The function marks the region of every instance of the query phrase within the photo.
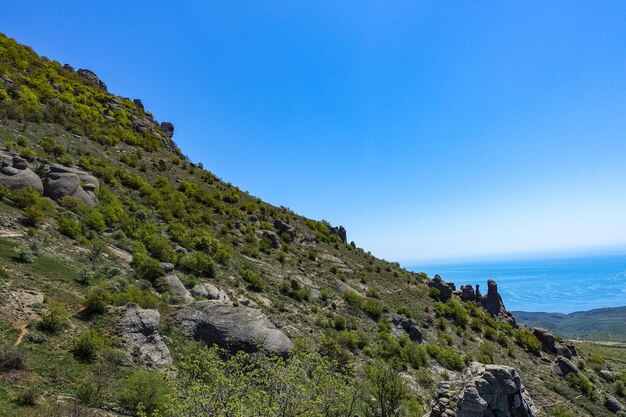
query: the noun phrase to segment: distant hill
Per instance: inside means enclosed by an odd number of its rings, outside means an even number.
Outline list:
[[[596,309],[588,311],[583,311],[566,314],[559,313],[529,312],[518,311],[512,312],[519,322],[534,327],[543,327],[558,335],[572,339],[580,339],[614,341],[626,342],[626,306],[622,307]]]

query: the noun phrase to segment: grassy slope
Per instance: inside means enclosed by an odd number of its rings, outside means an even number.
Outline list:
[[[511,335],[506,335],[507,348],[487,339],[482,329],[458,326],[448,319],[438,319],[423,278],[347,245],[316,229],[320,226],[283,208],[272,207],[205,172],[202,168],[181,159],[178,149],[154,146],[154,138],[136,137],[123,122],[129,115],[117,114],[120,126],[109,127],[100,117],[104,112],[102,105],[113,97],[85,85],[75,76],[50,63],[54,80],[67,84],[99,113],[91,119],[94,125],[82,131],[75,121],[48,114],[56,93],[52,91],[50,97],[40,97],[42,115],[24,116],[8,113],[0,119],[0,145],[23,143],[12,148],[12,152],[34,151],[39,157],[54,162],[78,161],[87,156],[96,156],[110,166],[141,177],[149,184],[154,184],[158,176],[164,176],[175,190],[180,180],[200,184],[215,200],[199,208],[190,204],[184,210],[199,210],[212,233],[221,243],[232,248],[232,257],[210,277],[179,273],[185,283],[209,281],[226,290],[235,302],[260,308],[292,338],[305,338],[315,344],[328,332],[343,343],[342,348],[357,364],[381,353],[380,325],[360,309],[347,304],[337,283],[342,280],[364,296],[378,291],[379,302],[389,311],[401,311],[416,318],[429,342],[459,352],[467,362],[486,354],[494,362],[516,367],[543,415],[551,415],[558,404],[578,415],[609,415],[599,401],[583,397],[551,374],[549,365],[515,344]],[[133,248],[133,240],[122,224],[114,223],[96,237],[72,240],[57,231],[58,214],[65,211],[59,207],[37,229],[20,225],[21,212],[6,199],[0,205],[0,232],[14,235],[0,239],[0,266],[2,270],[0,342],[13,343],[18,339],[20,326],[27,324],[33,329],[42,307],[51,300],[61,301],[74,313],[69,326],[61,333],[48,336],[48,343],[38,346],[25,340],[20,346],[28,353],[29,363],[27,371],[0,375],[0,415],[28,414],[31,409],[17,406],[12,400],[27,387],[37,385],[48,400],[58,395],[75,395],[82,379],[88,375],[89,365],[77,360],[69,353],[73,340],[88,327],[102,329],[114,346],[120,345],[107,315],[89,320],[80,315],[81,304],[88,288],[115,279],[134,281],[134,270],[105,251],[93,257],[89,248],[94,240],[102,239],[108,244],[129,250]],[[142,211],[158,233],[168,237],[169,212],[151,204],[140,191],[123,184],[118,177],[108,182],[101,176],[102,182],[122,203],[131,217]],[[304,243],[285,243],[281,249],[265,249],[253,231],[266,227],[263,223],[250,221],[249,214],[267,222],[280,217],[294,226],[299,236],[309,237]],[[428,365],[409,370],[407,374],[423,404],[428,404],[437,381],[456,374],[451,368],[443,374],[431,358]],[[162,314],[162,333],[168,336],[167,344],[173,350],[185,343],[177,332],[170,315],[172,307],[165,302],[159,306]],[[339,316],[346,318],[354,329],[346,335],[365,337],[366,347],[349,349],[339,334],[330,330]],[[13,259],[15,248],[32,241],[40,242],[41,253],[32,264],[20,264]],[[45,295],[45,303],[17,310],[11,302],[21,290],[34,291]],[[5,62],[0,71],[12,70],[10,77],[19,83],[20,74],[33,76],[32,65],[44,65],[32,57],[29,64]],[[310,298],[298,300],[282,291],[285,280],[295,280],[312,292]],[[256,271],[266,287],[260,292],[251,290],[240,275],[243,267]],[[51,137],[68,150],[61,155],[48,154],[41,145]],[[85,270],[102,272],[87,285],[77,280]],[[117,98],[128,112],[141,115],[128,99]],[[129,163],[129,157],[137,153],[142,145],[141,164]],[[597,392],[615,389],[596,378]],[[113,142],[101,137],[116,133],[127,139]],[[114,403],[114,384],[103,396]],[[335,258],[350,269],[351,273],[341,273]],[[624,363],[616,359],[615,370],[626,369]],[[581,360],[590,357],[592,350],[584,348]],[[314,297],[322,289],[326,299]],[[111,268],[117,268],[114,278],[108,275]],[[239,199],[229,199],[234,192]],[[606,353],[612,359],[614,350]]]

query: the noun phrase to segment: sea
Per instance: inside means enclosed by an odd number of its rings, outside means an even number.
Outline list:
[[[508,311],[551,312],[568,313],[608,307],[626,306],[626,254],[599,256],[584,256],[543,259],[525,259],[436,264],[418,264],[407,269],[417,272],[426,272],[431,278],[438,274],[446,281],[455,283],[458,289],[462,284],[480,284],[481,293],[487,294],[487,279],[494,279]]]

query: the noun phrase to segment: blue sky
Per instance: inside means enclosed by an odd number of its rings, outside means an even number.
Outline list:
[[[3,1],[0,30],[54,60],[94,70],[116,94],[141,99],[157,119],[172,121],[176,126],[175,140],[185,153],[227,181],[274,204],[286,206],[303,215],[345,225],[351,239],[374,254],[406,264],[597,247],[626,247],[626,3],[615,1],[492,2],[340,1],[181,2],[81,1]]]

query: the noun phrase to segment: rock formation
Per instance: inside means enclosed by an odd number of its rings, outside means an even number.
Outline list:
[[[570,344],[561,343],[557,343],[555,338],[550,332],[545,329],[541,328],[533,328],[532,330],[534,335],[541,343],[542,347],[542,351],[564,357],[570,359],[574,356],[576,356],[576,350],[574,346]]]
[[[145,108],[141,100],[142,99],[133,99],[133,102],[137,108],[143,111],[145,111]]]
[[[289,234],[292,238],[295,238],[296,234],[295,228],[287,223],[280,219],[276,219],[273,224],[275,229],[277,230],[279,234],[285,233]]]
[[[94,193],[95,189],[99,188],[99,181],[92,175],[77,169],[56,164],[52,164],[44,171],[43,182],[44,195],[56,201],[65,196],[71,196],[79,198],[86,204],[91,207],[95,206],[98,200]]]
[[[171,365],[172,361],[169,350],[157,330],[160,320],[160,315],[157,310],[141,309],[136,303],[130,303],[121,309],[122,316],[116,324],[121,334],[121,338],[128,344],[128,350],[131,354],[137,350],[141,357],[148,358],[158,366],[166,366]]]
[[[292,347],[290,339],[280,330],[261,312],[252,308],[232,305],[216,301],[200,301],[184,307],[178,311],[177,318],[180,323],[181,329],[187,336],[211,346],[215,344],[232,351],[242,350],[248,352],[253,352],[263,349],[284,356]]]
[[[423,336],[421,331],[415,319],[408,318],[402,315],[394,313],[386,313],[382,316],[392,324],[392,332],[399,336],[403,334],[408,335],[410,339],[420,344],[423,340]]]
[[[626,411],[626,409],[616,398],[611,395],[607,393],[605,393],[605,405],[608,410],[616,414],[621,412]]]
[[[507,311],[500,294],[498,293],[497,284],[494,280],[490,279],[488,281],[488,290],[487,295],[478,299],[481,306],[493,316],[499,316],[503,318],[514,327],[517,325],[512,314]]]
[[[467,302],[472,302],[476,301],[476,294],[474,290],[473,286],[468,284],[469,285],[464,285],[460,287],[461,293],[460,297],[462,301]]]
[[[33,188],[41,194],[43,194],[43,183],[37,174],[30,169],[27,161],[19,156],[14,156],[12,159],[12,166],[3,160],[0,169],[0,185],[5,185],[14,190],[24,188]]]
[[[530,396],[522,384],[519,376],[514,368],[500,365],[484,365],[473,361],[466,372],[466,376],[470,381],[460,388],[460,392],[456,398],[456,408],[454,408],[453,394],[450,382],[444,382],[439,384],[431,410],[426,416],[433,417],[491,417],[495,416],[502,417],[532,417],[539,415]]]
[[[173,295],[179,297],[182,303],[187,304],[192,303],[194,300],[189,291],[185,287],[175,273],[174,269],[174,265],[170,263],[161,263],[160,266],[164,270],[165,274],[165,279],[168,284],[169,292]]]
[[[160,125],[161,130],[166,137],[170,139],[173,137],[174,131],[174,125],[170,122],[162,122]]]
[[[331,233],[337,235],[340,239],[343,244],[347,243],[347,233],[345,228],[344,227],[340,225],[341,226],[332,227],[330,230]]]
[[[79,69],[77,72],[78,75],[84,79],[90,84],[107,92],[107,87],[105,83],[99,79],[99,77],[92,71],[88,69]]]
[[[428,286],[432,288],[436,288],[439,292],[438,300],[445,302],[452,297],[453,293],[456,289],[454,283],[448,283],[442,279],[439,275],[435,275],[435,276],[432,280],[428,282]]]
[[[552,370],[554,374],[559,375],[557,376],[565,377],[571,373],[577,374],[581,371],[568,359],[562,356],[557,356],[552,366]]]

